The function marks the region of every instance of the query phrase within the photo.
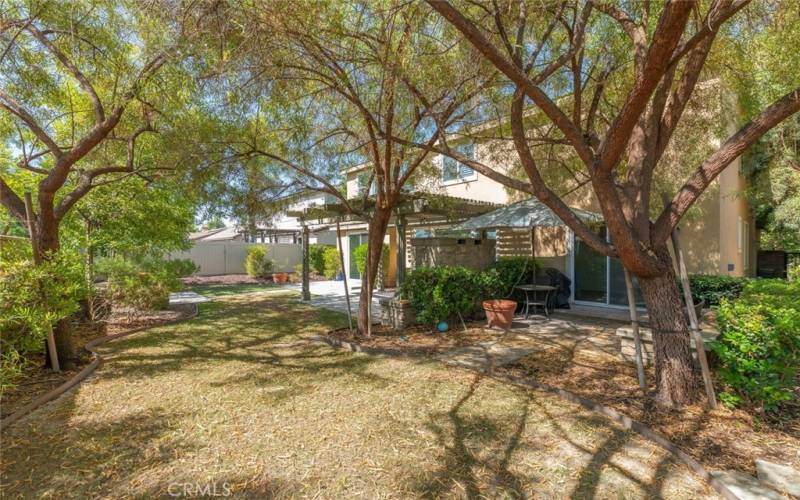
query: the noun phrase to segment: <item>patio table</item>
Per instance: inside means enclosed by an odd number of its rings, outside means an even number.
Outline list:
[[[556,287],[548,285],[532,285],[518,285],[515,288],[524,292],[525,296],[525,319],[528,319],[530,306],[534,306],[534,311],[537,306],[542,306],[547,319],[549,319],[549,315],[548,306],[550,294],[557,290]],[[538,294],[544,293],[544,300],[539,300]]]

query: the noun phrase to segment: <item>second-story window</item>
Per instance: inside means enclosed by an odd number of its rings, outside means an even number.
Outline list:
[[[475,171],[469,167],[447,156],[443,156],[442,179],[443,183],[449,183],[462,182],[475,179],[477,177]],[[471,159],[474,159],[474,145],[470,143],[458,144],[452,149]]]
[[[370,179],[370,173],[362,172],[357,175],[357,180],[358,196],[363,196],[365,190]],[[376,195],[377,191],[377,187],[373,179],[373,181],[370,186],[370,190],[369,195],[372,196]]]

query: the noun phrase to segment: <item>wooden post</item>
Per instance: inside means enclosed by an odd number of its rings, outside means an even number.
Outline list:
[[[366,336],[371,338],[371,327],[372,321],[371,314],[371,310],[372,292],[370,276],[371,262],[371,253],[368,248],[366,259],[365,270],[366,283],[367,291],[366,312],[367,318],[367,329]]]
[[[637,368],[637,373],[640,387],[646,395],[647,390],[647,384],[644,370],[642,346],[639,328],[638,312],[636,307],[635,296],[632,279],[628,270],[623,267],[625,278],[632,330],[634,338],[635,348],[635,360]]]
[[[304,224],[302,227],[302,301],[310,301],[309,254],[309,231],[308,226]]]
[[[343,249],[341,241],[342,236],[341,235],[340,222],[337,218],[336,225],[337,241],[340,263],[342,269],[344,288],[346,300],[348,320],[350,332],[352,336],[353,325],[352,321],[351,304],[347,280],[347,274],[345,268],[345,263],[343,253]]]
[[[405,215],[398,215],[396,227],[397,228],[396,263],[397,271],[396,288],[399,289],[404,282],[406,271],[406,219]]]
[[[32,249],[33,256],[35,265],[40,265],[42,261],[38,240],[35,233],[36,229],[34,221],[34,216],[32,198],[30,191],[24,194],[24,201],[26,213],[26,219],[28,227]],[[47,348],[52,369],[56,372],[60,372],[60,366],[58,358],[52,325],[48,322],[45,326],[47,330]],[[43,290],[40,284],[40,291],[42,299],[46,301]]]
[[[713,409],[717,406],[716,401],[715,392],[705,351],[705,347],[700,329],[698,320],[694,306],[685,260],[680,246],[678,229],[676,228],[671,234],[671,239],[675,256],[678,266],[679,274],[690,324],[690,328],[695,342],[695,349],[700,366],[703,378],[709,406]],[[665,206],[669,205],[669,198],[664,192],[662,196]]]

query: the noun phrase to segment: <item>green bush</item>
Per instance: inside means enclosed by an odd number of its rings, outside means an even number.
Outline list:
[[[342,270],[339,251],[335,247],[329,246],[324,249],[323,257],[324,265],[324,276],[328,279],[334,279],[338,273]]]
[[[98,276],[106,277],[107,283],[106,295],[112,304],[124,306],[143,311],[163,309],[167,307],[170,293],[181,289],[182,285],[179,278],[189,273],[196,271],[196,266],[183,260],[167,261],[157,257],[150,256],[145,258],[133,259],[126,259],[122,257],[111,257],[98,260],[96,267]]]
[[[365,271],[368,248],[368,244],[366,243],[360,245],[354,250],[353,255],[359,274],[363,275]],[[389,254],[389,248],[386,244],[382,245],[381,262],[385,263],[388,262]]]
[[[530,257],[506,257],[496,261],[483,278],[487,281],[488,293],[493,298],[502,298],[510,296],[515,286],[521,283],[526,284],[533,283],[533,279],[536,271],[537,264],[534,258]]]
[[[325,252],[330,249],[336,250],[332,245],[317,244],[309,245],[309,264],[312,271],[318,275],[325,275],[326,271]]]
[[[245,264],[246,273],[251,277],[256,278],[265,278],[271,275],[273,268],[273,262],[269,259],[267,257],[266,249],[262,246],[251,246],[248,249],[244,264]]]
[[[741,294],[744,288],[751,279],[746,277],[740,277],[720,275],[696,274],[689,275],[690,286],[694,300],[704,299],[707,306],[714,306],[719,305],[722,299],[733,300],[737,299]]]
[[[43,341],[49,330],[47,326],[71,315],[79,309],[78,302],[86,296],[86,284],[80,256],[63,251],[52,255],[39,266],[35,266],[30,258],[0,259],[0,393],[12,386],[16,377],[20,375],[27,359],[25,354],[43,351]]]
[[[462,267],[454,266],[420,267],[408,273],[401,289],[401,295],[405,298],[409,299],[419,321],[432,325],[436,324],[442,320],[449,320],[455,318],[460,314],[462,318],[470,317],[478,310],[480,301],[485,295],[485,286],[482,273]]]
[[[192,275],[199,271],[199,267],[191,259],[174,259],[172,260],[164,261],[159,264],[165,267],[164,268],[166,272],[179,278],[183,277],[187,277]]]
[[[798,372],[800,360],[800,283],[792,283],[780,280],[751,280],[744,288],[738,300],[722,299],[717,315],[720,337],[711,346],[721,362],[717,373],[728,388],[719,395],[726,404],[735,406],[743,402],[769,410],[776,410],[781,404],[797,398]]]

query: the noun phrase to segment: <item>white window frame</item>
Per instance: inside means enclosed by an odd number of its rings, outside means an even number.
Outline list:
[[[477,180],[478,174],[476,170],[453,159],[444,155],[441,155],[441,186],[447,186],[469,182]],[[447,180],[444,178],[445,170],[445,162],[449,159],[455,161],[458,167],[458,171],[455,178]],[[461,170],[463,166],[472,170],[472,174],[467,176],[461,176]],[[471,144],[472,148],[472,156],[474,159],[474,144]],[[457,145],[454,149],[458,149]]]

